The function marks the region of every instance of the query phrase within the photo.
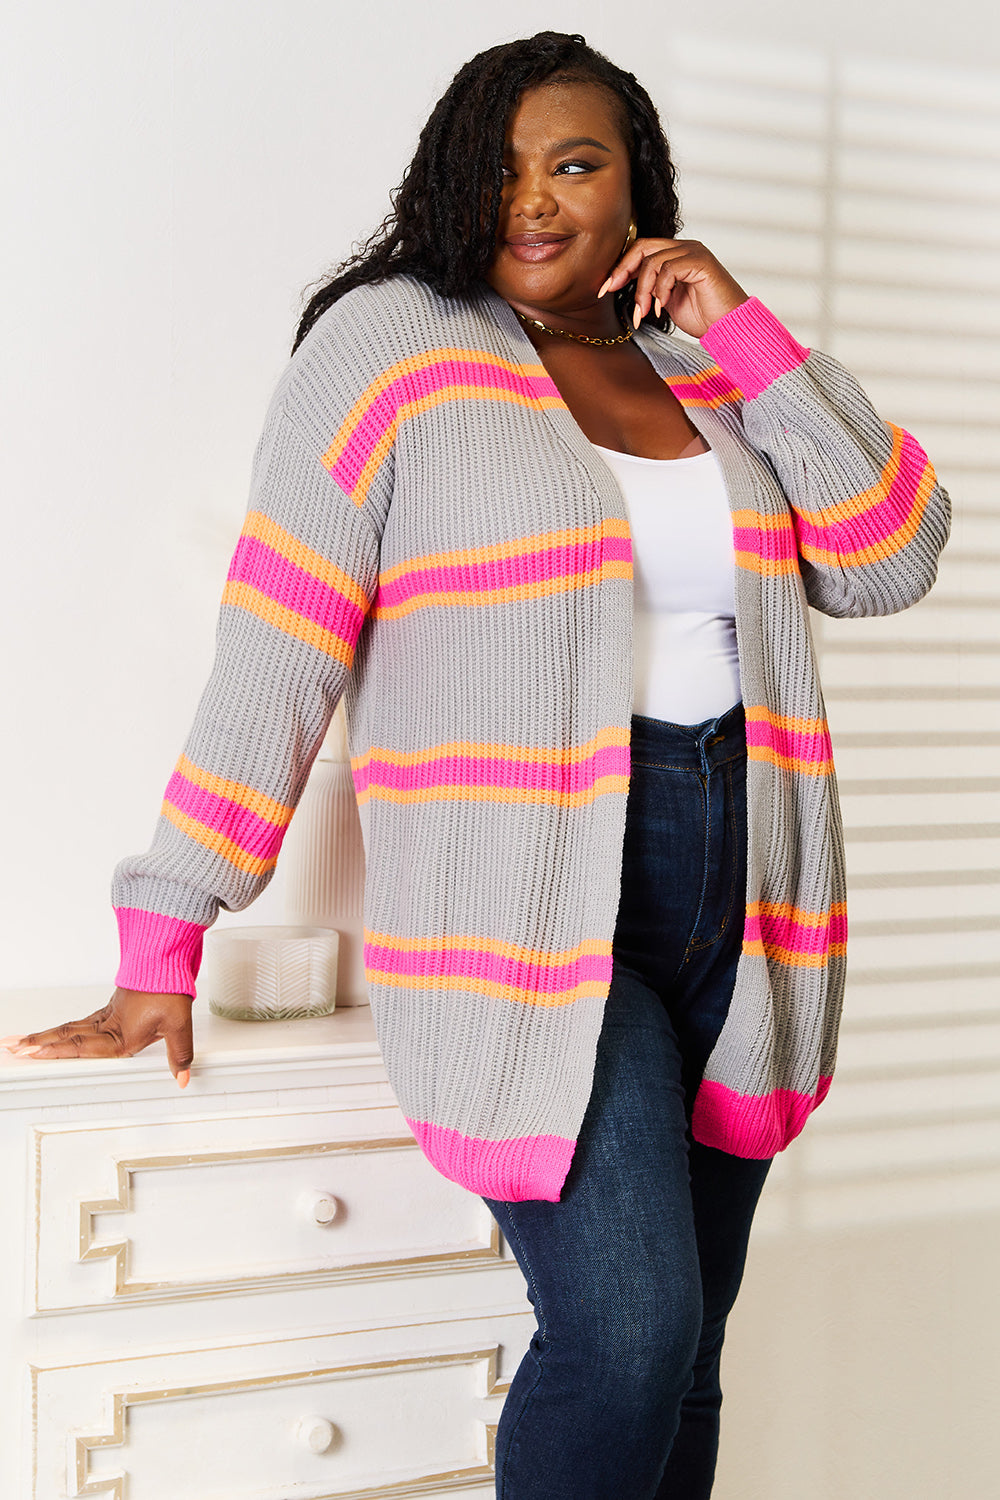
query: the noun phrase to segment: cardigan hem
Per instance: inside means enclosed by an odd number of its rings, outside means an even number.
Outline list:
[[[425,1156],[437,1170],[466,1189],[483,1197],[504,1201],[540,1200],[558,1202],[576,1146],[575,1140],[554,1135],[528,1136],[504,1140],[492,1140],[466,1136],[454,1129],[407,1119],[408,1124]]]

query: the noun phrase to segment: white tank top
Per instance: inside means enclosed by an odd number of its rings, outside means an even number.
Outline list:
[[[632,538],[634,581],[633,670],[633,713],[681,724],[697,724],[725,713],[741,698],[735,619],[735,565],[731,514],[721,468],[714,451],[672,460],[655,460],[625,454],[593,444],[617,477],[625,499]]]

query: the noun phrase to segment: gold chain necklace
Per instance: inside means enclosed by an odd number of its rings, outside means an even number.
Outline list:
[[[621,344],[630,340],[633,335],[633,330],[622,324],[623,332],[617,336],[604,338],[578,334],[550,327],[539,321],[528,317],[514,308],[519,319],[524,323],[551,335],[563,337],[593,345],[604,346]]]

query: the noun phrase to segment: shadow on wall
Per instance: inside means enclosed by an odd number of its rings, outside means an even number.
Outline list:
[[[680,166],[687,236],[702,240],[805,341],[840,358],[859,378],[884,416],[916,432],[954,498],[956,524],[935,591],[916,609],[887,619],[838,622],[815,617],[845,817],[849,873],[850,969],[838,1068],[830,1096],[772,1170],[755,1226],[745,1295],[731,1320],[718,1500],[907,1500],[993,1493],[1000,1453],[995,1426],[1000,1308],[992,1292],[1000,1238],[1000,447],[996,421],[1000,392],[1000,76],[957,69],[688,37],[675,39],[675,72],[657,87]]]
[[[955,502],[955,527],[935,591],[913,610],[881,620],[831,621],[815,617],[845,815],[850,887],[851,964],[837,1076],[830,1097],[773,1175],[766,1218],[771,1231],[882,1223],[1000,1206],[1000,630],[1000,446],[995,419],[1000,393],[1000,298],[1000,78],[963,70],[733,43],[727,51],[693,36],[676,42],[676,75],[660,88],[681,170],[687,235],[702,239],[804,339],[835,355],[857,374],[883,415],[912,429],[928,450]]]

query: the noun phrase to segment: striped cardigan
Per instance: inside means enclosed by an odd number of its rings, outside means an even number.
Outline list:
[[[318,320],[279,380],[255,456],[249,511],[223,593],[215,665],[167,793],[151,850],[118,866],[114,891],[124,956],[117,983],[138,990],[193,993],[203,934],[221,907],[241,911],[264,887],[337,700],[345,692],[353,768],[366,848],[365,959],[374,1019],[389,1078],[420,1147],[442,1174],[495,1199],[558,1199],[588,1100],[612,961],[629,771],[632,600],[630,535],[623,497],[613,475],[577,425],[510,307],[484,283],[469,298],[444,299],[413,277],[351,291]],[[831,752],[806,603],[834,616],[885,614],[909,606],[930,588],[948,528],[948,500],[916,440],[878,418],[853,378],[831,358],[804,349],[755,298],[712,325],[700,346],[646,328],[634,340],[719,456],[731,500],[737,565],[736,616],[749,757],[748,873],[744,943],[729,1014],[697,1093],[692,1130],[700,1141],[744,1157],[768,1157],[789,1143],[830,1086],[844,983],[846,920],[842,838]]]

